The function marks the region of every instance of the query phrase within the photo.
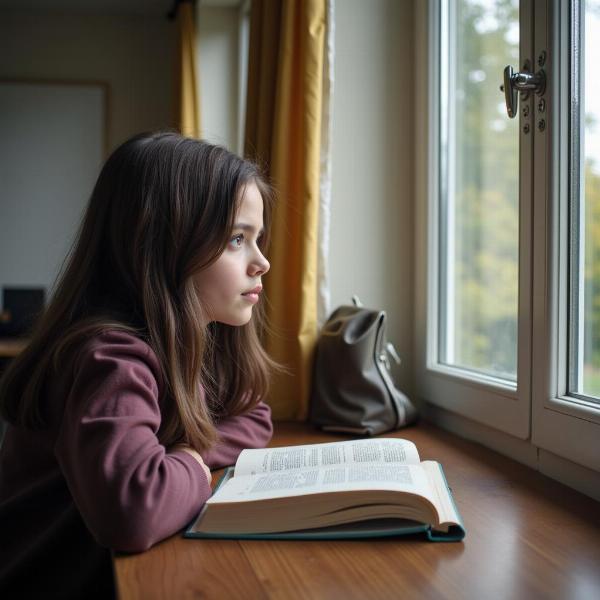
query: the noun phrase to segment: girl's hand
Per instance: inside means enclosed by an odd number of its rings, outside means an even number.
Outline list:
[[[201,465],[205,472],[207,479],[210,485],[212,479],[212,475],[210,470],[203,460],[201,456],[197,451],[190,447],[184,444],[176,444],[170,448],[170,451],[183,451],[189,454]]]

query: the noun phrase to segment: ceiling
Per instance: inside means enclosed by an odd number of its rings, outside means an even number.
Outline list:
[[[105,14],[116,15],[121,14],[159,16],[166,16],[173,6],[175,0],[0,0],[0,10],[8,9],[24,12],[64,13],[75,14],[88,14],[93,15]],[[241,5],[241,0],[196,0],[201,6],[227,7],[235,7]]]

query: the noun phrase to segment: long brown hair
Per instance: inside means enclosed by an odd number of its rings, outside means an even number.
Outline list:
[[[259,245],[266,250],[273,200],[272,191],[255,165],[216,145],[168,131],[138,134],[118,147],[107,160],[96,183],[76,241],[58,279],[52,299],[34,331],[28,347],[14,360],[0,381],[0,413],[12,424],[33,429],[47,427],[45,404],[47,385],[84,340],[107,329],[127,330],[147,341],[157,355],[165,384],[166,396],[158,438],[166,446],[183,441],[200,450],[210,447],[216,440],[215,421],[222,416],[237,414],[252,407],[267,394],[269,371],[277,366],[261,347],[259,334],[265,323],[260,302],[248,324],[240,327],[209,323],[195,287],[193,275],[216,260],[225,248],[230,237],[243,187],[253,181],[260,190],[264,205],[264,235]]]

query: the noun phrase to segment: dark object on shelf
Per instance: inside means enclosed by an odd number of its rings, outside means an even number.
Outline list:
[[[27,335],[30,331],[37,318],[42,312],[44,308],[45,296],[45,288],[27,288],[3,287],[3,309],[0,313],[0,336],[9,337],[19,337]]]

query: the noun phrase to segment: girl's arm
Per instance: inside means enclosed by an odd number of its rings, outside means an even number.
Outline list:
[[[215,446],[202,454],[205,463],[212,469],[235,464],[238,456],[244,448],[263,448],[272,437],[273,429],[270,406],[261,401],[252,409],[240,415],[224,418],[218,425],[219,440]]]
[[[145,343],[126,333],[108,332],[98,337],[81,352],[76,367],[74,381],[66,399],[63,418],[55,447],[55,453],[76,505],[88,528],[101,545],[121,551],[142,551],[183,528],[199,511],[211,492],[210,484],[201,464],[188,452],[175,449],[168,454],[156,437],[161,422],[158,381],[160,376],[157,358]]]
[[[169,449],[169,453],[170,452],[181,450],[191,455],[202,467],[205,473],[210,484],[212,480],[212,474],[209,467],[207,466],[199,453],[191,447],[184,444],[176,444]]]

